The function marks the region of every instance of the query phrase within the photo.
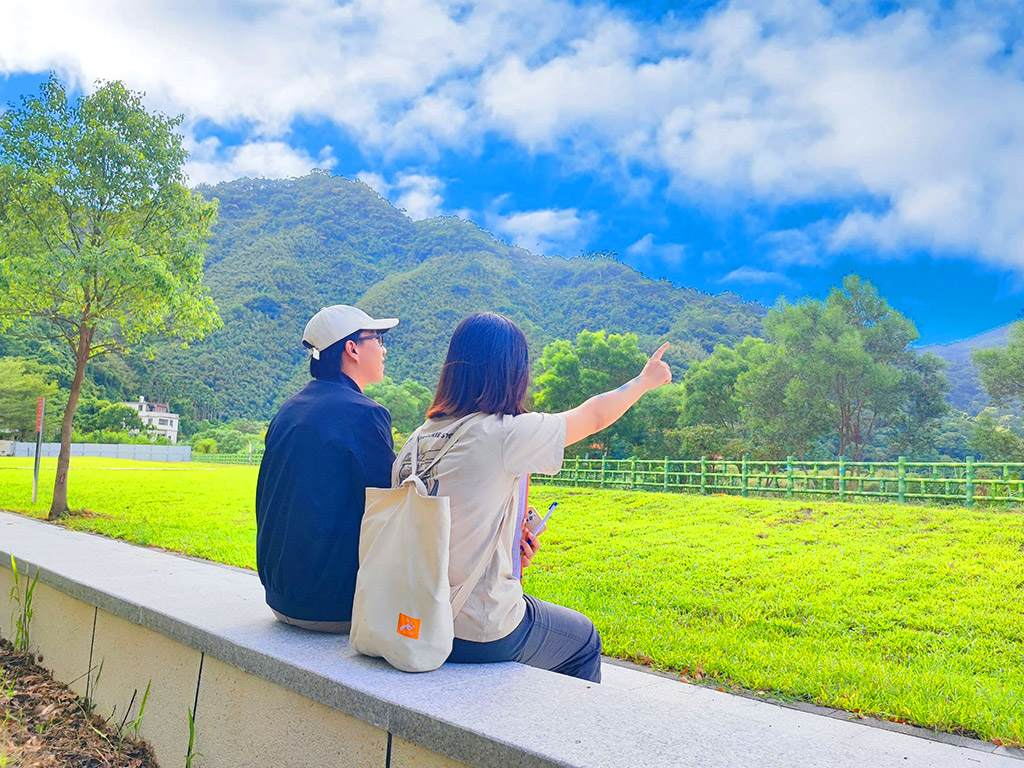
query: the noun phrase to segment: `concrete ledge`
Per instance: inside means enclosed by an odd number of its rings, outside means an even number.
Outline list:
[[[181,765],[187,749],[187,710],[195,711],[197,767],[248,765],[472,766],[759,766],[954,766],[1023,768],[1015,752],[982,742],[945,743],[731,695],[606,663],[604,685],[595,685],[515,664],[447,665],[432,674],[409,675],[350,651],[346,637],[313,634],[277,623],[264,602],[262,588],[254,573],[147,549],[0,512],[0,566],[16,556],[21,571],[41,574],[31,638],[60,677],[79,676],[103,657],[105,667],[94,696],[106,707],[125,712],[132,694],[154,681],[140,734],[153,741],[162,765]],[[10,589],[11,570],[0,567],[0,596]],[[10,611],[0,597],[0,629],[7,633]]]

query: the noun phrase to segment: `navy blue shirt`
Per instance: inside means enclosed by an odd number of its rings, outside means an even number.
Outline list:
[[[390,413],[382,406],[364,395],[351,379],[344,375],[341,381],[314,380],[283,404],[270,423],[256,489],[257,567],[270,607],[291,618],[312,621],[350,621],[358,562],[358,540],[367,487],[389,487],[394,455]]]

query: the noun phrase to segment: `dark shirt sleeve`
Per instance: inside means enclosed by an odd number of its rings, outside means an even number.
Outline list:
[[[355,458],[365,487],[388,488],[391,484],[391,472],[395,457],[390,414],[384,407],[369,410],[365,428],[359,431],[359,450]]]

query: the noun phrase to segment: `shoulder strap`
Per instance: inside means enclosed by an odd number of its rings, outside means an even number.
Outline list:
[[[422,472],[428,472],[466,432],[474,424],[490,414],[475,413],[463,418],[450,438],[434,457],[430,464],[422,468]],[[412,467],[412,474],[418,474],[418,454],[419,428],[410,438],[413,442],[411,454]]]

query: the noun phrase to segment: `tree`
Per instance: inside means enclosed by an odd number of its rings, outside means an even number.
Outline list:
[[[147,112],[139,95],[118,82],[103,83],[95,92],[69,104],[63,85],[53,76],[32,96],[0,115],[0,322],[6,328],[18,319],[39,318],[74,353],[75,371],[62,421],[61,442],[50,520],[67,512],[67,481],[74,416],[88,361],[107,353],[126,350],[155,336],[171,336],[187,341],[217,327],[220,321],[203,281],[203,250],[217,207],[186,186],[182,167],[188,155],[174,130],[181,120]]]
[[[583,331],[577,335],[575,344],[566,340],[557,340],[545,346],[536,368],[534,404],[539,411],[560,412],[577,406],[590,397],[622,385],[639,374],[648,358],[639,350],[638,337],[634,334],[608,334],[604,331],[595,332]],[[625,455],[635,450],[641,429],[638,413],[634,408],[612,426],[594,436],[591,441],[578,446],[575,450],[586,451],[588,447],[599,446],[605,452]]]
[[[147,428],[142,421],[137,410],[131,406],[121,403],[107,403],[98,410],[89,428],[91,430],[132,431],[142,432]]]
[[[891,456],[908,455],[922,460],[935,452],[944,417],[951,410],[945,398],[949,390],[949,382],[944,373],[946,363],[934,354],[926,353],[910,358],[904,369],[904,389],[908,398],[890,419],[885,431],[887,454]]]
[[[788,433],[809,435],[816,419],[828,426],[837,439],[839,455],[858,461],[874,434],[896,421],[908,406],[921,419],[932,419],[941,412],[940,402],[945,389],[933,362],[921,360],[908,346],[919,336],[912,322],[890,306],[869,283],[852,274],[845,277],[841,288],[833,288],[826,300],[806,300],[796,304],[781,303],[768,314],[764,325],[774,350],[763,358],[763,370],[754,365],[736,385],[744,390],[746,415],[754,420],[749,426],[758,432],[770,431],[781,437]],[[772,417],[773,398],[779,401],[779,418],[788,416],[795,420],[792,427]]]
[[[991,398],[999,405],[1005,405],[1013,401],[1024,402],[1024,322],[1017,322],[1011,329],[1007,346],[999,348],[976,350],[971,357],[979,370],[979,378]]]
[[[992,462],[1003,461],[1019,462],[1024,458],[1024,440],[1021,436],[1024,432],[1024,424],[1020,418],[1008,415],[1000,417],[994,408],[986,408],[976,419],[969,440],[969,449],[984,460]]]
[[[749,359],[750,367],[738,377],[735,388],[740,403],[743,432],[750,437],[750,444],[768,457],[780,458],[787,455],[806,456],[813,442],[829,430],[827,393],[814,380],[800,374],[793,355],[784,347],[778,344],[763,344],[752,348]]]
[[[387,408],[391,415],[393,429],[404,435],[408,435],[423,423],[426,412],[433,401],[433,393],[424,386],[413,380],[407,379],[399,385],[386,376],[382,381],[366,386],[365,394]]]
[[[630,410],[634,424],[634,432],[623,436],[631,441],[631,454],[637,458],[648,459],[679,458],[681,442],[677,427],[684,402],[684,385],[670,383],[647,393]]]
[[[43,428],[44,435],[51,433],[55,419],[53,415],[59,394],[56,383],[49,378],[42,366],[35,362],[12,357],[0,358],[0,433],[13,433],[15,439],[26,439],[35,433],[38,397],[47,397],[47,406]]]
[[[707,425],[731,428],[736,428],[740,421],[740,403],[735,394],[735,387],[739,376],[750,369],[752,353],[765,345],[764,339],[748,337],[734,348],[717,344],[713,352],[707,359],[693,365],[687,370],[684,381],[686,396],[681,423],[686,426]]]

